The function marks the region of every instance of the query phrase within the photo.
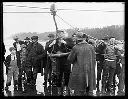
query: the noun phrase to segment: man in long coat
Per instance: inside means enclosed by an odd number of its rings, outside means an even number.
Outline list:
[[[69,56],[68,55],[68,60],[73,64],[72,71],[69,82],[69,88],[70,86],[71,90],[74,90],[76,95],[85,95],[83,94],[87,91],[86,89],[88,85],[89,87],[89,94],[92,95],[93,91],[94,90],[96,89],[96,85],[95,70],[95,65],[96,59],[94,47],[86,42],[87,35],[86,37],[86,35],[82,35],[80,32],[79,34],[77,34],[78,39],[80,40],[81,39],[85,39],[78,43],[78,44],[74,46]]]
[[[38,36],[33,36],[31,37],[32,41],[27,48],[26,57],[26,65],[27,79],[27,83],[30,84],[35,85],[36,83],[37,73],[40,73],[42,69],[43,65],[42,67],[42,60],[45,55],[46,54],[44,49],[42,45],[39,43],[38,42]],[[33,67],[33,72],[32,70]]]

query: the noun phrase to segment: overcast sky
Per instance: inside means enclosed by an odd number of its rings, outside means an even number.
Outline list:
[[[103,12],[106,11],[124,11],[124,4],[122,4],[122,2],[98,2],[89,3],[91,2],[63,2],[59,2],[55,3],[57,9],[67,9],[86,10],[102,10],[100,11],[77,11],[61,10],[57,10],[57,14],[66,21],[73,26],[79,28],[85,28],[83,27],[93,28],[106,26],[117,25],[124,25],[124,12]],[[55,31],[55,27],[52,15],[49,13],[3,13],[3,25],[4,29],[3,30],[4,34],[4,38],[6,38],[12,35],[13,34],[21,32],[41,32]],[[40,3],[36,2],[3,2],[3,5],[11,5],[22,6],[35,7],[50,8],[51,4],[53,4],[53,2],[44,2]],[[3,12],[23,12],[27,11],[32,12],[50,12],[50,10],[48,9],[42,9],[36,8],[38,9],[22,7],[8,6],[3,6]],[[58,26],[59,29],[64,29],[71,28],[70,26],[66,24],[60,19],[56,16],[56,19]]]

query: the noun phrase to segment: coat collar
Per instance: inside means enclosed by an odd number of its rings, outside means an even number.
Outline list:
[[[88,44],[84,39],[83,41],[78,43],[79,44]]]

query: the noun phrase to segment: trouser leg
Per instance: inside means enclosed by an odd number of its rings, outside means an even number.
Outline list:
[[[70,74],[70,72],[65,72],[64,75],[64,86],[68,86]]]
[[[99,91],[99,82],[101,79],[101,75],[103,67],[103,62],[99,62],[101,61],[97,62],[97,84],[96,88],[97,86],[97,91]]]
[[[7,79],[6,84],[6,86],[10,86],[11,84],[11,82],[13,74],[13,70],[12,69],[8,69]]]
[[[106,88],[105,90],[106,87],[108,75],[109,66],[107,61],[105,61],[105,66],[104,64],[103,69],[102,82],[102,91],[105,92]]]
[[[18,89],[21,89],[22,87],[22,69],[20,67],[19,71],[18,80]],[[15,70],[15,75],[17,73]]]
[[[13,73],[14,86],[14,89],[17,89],[17,84],[19,89],[19,86],[22,90],[22,82],[19,83],[19,68],[18,67],[16,68],[15,69]]]
[[[109,62],[110,67],[109,70],[109,78],[108,79],[109,89],[112,94],[114,92],[113,87],[114,87],[113,84],[113,80],[115,72],[116,67],[115,69],[116,65],[116,63],[114,62]]]
[[[57,87],[61,87],[62,84],[63,72],[59,72],[57,82]]]
[[[29,67],[27,68],[26,69],[27,81],[27,83],[30,83],[32,79],[32,67]]]
[[[121,67],[121,70],[119,71],[121,71],[119,75],[118,73],[119,82],[118,87],[119,89],[117,90],[122,91],[123,91],[124,87],[124,83],[123,76],[123,71]]]
[[[46,66],[44,69],[44,84],[48,83],[47,82],[48,70]]]
[[[33,83],[35,86],[37,77],[38,69],[39,68],[34,67],[33,70]]]

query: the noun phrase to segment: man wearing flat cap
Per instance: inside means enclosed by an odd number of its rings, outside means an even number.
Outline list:
[[[20,56],[21,50],[21,45],[24,44],[24,41],[18,40],[20,39],[16,36],[15,38],[14,36],[15,43],[14,41],[13,45],[16,49],[17,54]],[[22,84],[21,77],[22,75],[21,70],[21,64],[17,64],[20,65],[19,68],[20,66],[19,70],[18,81],[18,89],[21,90],[22,88]]]
[[[27,47],[30,43],[30,39],[31,38],[27,37],[23,40],[25,40],[25,44]]]
[[[42,68],[42,60],[45,55],[46,54],[44,49],[42,45],[39,43],[38,42],[38,36],[33,36],[31,37],[32,41],[28,46],[26,52],[26,65],[27,79],[27,84],[35,85],[36,84],[37,74],[37,73],[41,72]],[[32,70],[33,67],[33,72]]]
[[[16,36],[15,38],[14,36],[15,43],[14,41],[13,45],[16,49],[16,51],[20,51],[21,49],[20,45],[24,44],[24,41],[18,40],[20,39]]]
[[[95,71],[95,67],[96,59],[94,47],[86,42],[87,36],[85,33],[84,35],[81,33],[77,33],[77,36],[76,34],[78,41],[79,39],[79,43],[74,46],[71,52],[68,57],[68,61],[73,64],[72,70],[69,82],[69,88],[72,90],[74,90],[76,96],[81,96],[86,94],[84,93],[88,94],[89,95],[93,95],[93,90],[97,89],[96,88],[96,84]],[[89,92],[87,93],[85,92],[87,92],[87,88],[89,88]]]
[[[44,83],[42,84],[47,85],[47,79],[50,85],[51,83],[51,74],[52,70],[50,57],[46,54],[46,57],[44,59]],[[48,54],[49,52],[48,51],[48,47],[53,41],[55,37],[55,35],[54,34],[50,34],[48,35],[49,39],[46,43],[45,48],[45,50]],[[48,77],[49,77],[49,78],[48,79]]]

